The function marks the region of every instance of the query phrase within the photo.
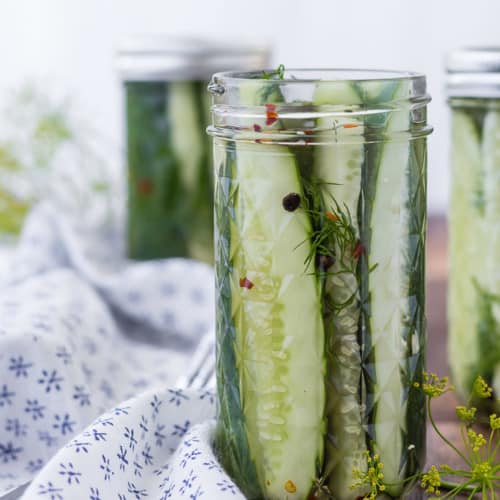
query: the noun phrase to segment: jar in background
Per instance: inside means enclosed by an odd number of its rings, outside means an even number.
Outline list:
[[[476,48],[457,50],[449,54],[447,61],[447,76],[448,101],[451,108],[451,199],[449,215],[449,278],[448,313],[449,331],[448,352],[453,381],[461,397],[465,400],[469,399],[475,378],[480,374],[494,389],[490,404],[500,397],[500,48]]]
[[[423,467],[425,459],[425,403],[421,385],[425,352],[426,137],[431,130],[426,121],[427,94],[425,76],[411,73],[352,70],[292,70],[288,71],[215,74],[209,87],[213,95],[213,124],[208,131],[214,138],[215,189],[218,417],[215,444],[221,462],[249,499],[304,499],[329,492],[340,500],[354,500],[368,493],[365,486],[352,489],[353,471],[367,472],[367,453],[381,458],[387,495],[399,499],[412,485],[407,480]]]
[[[206,86],[213,71],[232,68],[248,70],[266,66],[269,53],[268,47],[224,45],[204,40],[158,36],[132,37],[121,45],[118,55],[118,67],[125,87],[128,184],[127,225],[127,254],[132,259],[150,259],[177,256],[190,257],[212,263],[213,255],[213,192],[211,150],[205,131],[209,121],[209,100]]]

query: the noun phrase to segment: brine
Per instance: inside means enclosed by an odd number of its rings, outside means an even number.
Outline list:
[[[425,363],[425,243],[426,221],[426,150],[425,93],[418,113],[407,101],[415,90],[412,78],[357,72],[327,72],[324,80],[291,71],[271,81],[222,74],[214,78],[214,120],[216,181],[215,186],[218,416],[216,447],[223,465],[249,499],[302,499],[315,498],[353,500],[370,492],[365,484],[357,485],[357,478],[375,463],[383,463],[382,490],[388,498],[400,498],[412,488],[412,478],[424,464],[425,426],[424,395],[419,388]],[[217,106],[234,106],[233,113],[245,109],[233,127]],[[224,95],[234,96],[237,87],[240,101],[225,103]],[[415,76],[422,92],[422,76]]]

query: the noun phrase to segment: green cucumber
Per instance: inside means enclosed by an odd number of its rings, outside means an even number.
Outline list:
[[[500,248],[500,228],[498,224],[500,213],[500,111],[492,110],[486,113],[483,124],[483,132],[482,153],[484,182],[484,226],[487,230],[487,243],[483,244],[492,250],[487,253],[484,279],[491,294],[500,294],[499,256]],[[492,333],[491,346],[498,346],[495,350],[497,354],[496,358],[500,362],[500,339],[497,332],[498,326]],[[500,303],[492,301],[492,311],[496,324],[500,326]],[[487,366],[483,375],[486,378],[490,380],[495,366]],[[485,354],[484,349],[480,349]]]
[[[127,90],[127,139],[128,161],[128,220],[127,224],[128,256],[134,259],[151,259],[174,255],[187,255],[186,233],[187,232],[185,195],[182,187],[180,166],[173,153],[169,139],[171,127],[167,117],[169,104],[166,100],[167,84],[163,82],[130,82],[126,84]]]
[[[453,145],[452,155],[453,179],[450,224],[449,339],[449,359],[458,392],[464,400],[469,398],[475,378],[479,375],[495,387],[493,397],[488,401],[474,401],[475,405],[491,412],[492,403],[498,395],[498,368],[500,361],[500,284],[497,271],[497,256],[500,245],[500,231],[498,227],[500,175],[500,111],[487,109],[486,103],[479,101],[472,107],[454,108],[452,117]]]
[[[186,198],[185,202],[188,206],[188,219],[186,223],[188,234],[187,238],[188,256],[193,258],[211,263],[213,258],[212,248],[213,242],[212,228],[213,224],[213,185],[211,167],[212,163],[209,156],[210,147],[205,131],[207,125],[207,117],[210,106],[205,96],[207,94],[205,82],[181,82],[171,82],[168,87],[169,119],[172,128],[170,137],[173,153],[179,164],[183,188]]]
[[[326,443],[326,450],[324,474],[327,478],[327,484],[338,500],[347,500],[367,493],[366,489],[352,490],[352,470],[366,471],[367,467],[365,452],[367,447],[363,425],[363,410],[360,392],[361,368],[361,347],[358,341],[358,333],[360,317],[359,288],[356,274],[341,272],[345,268],[356,267],[356,259],[352,255],[352,248],[340,258],[339,244],[333,244],[332,252],[338,257],[327,273],[323,294],[325,298],[324,318],[328,369],[327,382],[327,403],[328,439]],[[361,186],[362,167],[364,160],[364,145],[359,141],[351,144],[333,144],[315,147],[313,175],[320,183],[325,209],[335,214],[337,207],[351,214],[352,227],[355,235],[359,239],[357,215]],[[352,85],[347,83],[343,87],[338,83],[334,90],[319,86],[314,98],[314,105],[328,104],[357,103],[360,98]],[[325,131],[326,139],[331,140],[338,124],[331,119],[323,118],[318,121],[318,126]],[[356,125],[356,133],[362,133],[363,123],[350,118],[349,125]],[[350,302],[338,309],[333,305],[346,302]]]
[[[129,183],[128,198],[128,256],[135,259],[149,259],[177,256],[192,257],[211,263],[213,242],[211,229],[213,220],[212,181],[210,150],[204,131],[207,119],[206,102],[202,94],[206,93],[202,82],[181,81],[177,82],[130,82],[126,83],[127,95],[127,140]]]
[[[459,393],[465,398],[469,396],[473,381],[477,373],[476,369],[479,358],[479,347],[475,333],[479,322],[476,291],[474,280],[484,285],[477,263],[483,261],[482,236],[484,205],[484,190],[482,180],[481,148],[477,128],[473,120],[463,110],[454,110],[452,117],[452,180],[450,222],[450,261],[448,311],[449,328],[448,349],[453,381]]]
[[[406,464],[401,460],[407,453],[407,446],[415,443],[406,443],[407,426],[408,380],[407,372],[408,342],[405,337],[412,320],[412,301],[415,297],[410,294],[410,271],[406,257],[409,253],[410,243],[409,225],[412,217],[412,208],[409,203],[409,170],[410,146],[407,138],[388,140],[368,147],[365,177],[367,191],[363,193],[366,206],[364,225],[366,231],[362,238],[366,245],[366,266],[364,273],[366,288],[363,295],[366,318],[366,341],[363,351],[365,377],[367,381],[367,409],[371,446],[384,464],[384,477],[389,495],[398,497],[405,487],[402,482],[406,476]],[[388,136],[394,131],[408,130],[410,123],[409,111],[399,110],[385,121],[384,132]],[[393,100],[405,96],[406,89],[402,82],[394,87]],[[369,125],[373,125],[374,120],[370,118]],[[416,269],[421,274],[424,269]],[[418,334],[414,340],[418,341]]]
[[[235,361],[238,368],[238,384],[250,457],[255,465],[260,487],[266,499],[305,498],[311,489],[323,457],[324,411],[324,339],[319,285],[315,275],[303,270],[309,250],[310,221],[303,211],[286,212],[282,204],[283,198],[290,193],[303,194],[296,161],[285,147],[243,144],[237,147],[231,182],[237,185],[229,208],[234,213],[229,254],[231,270],[231,318],[225,318],[225,329],[237,324],[234,341]],[[250,280],[251,288],[243,286],[241,280]],[[231,388],[219,387],[223,395]]]

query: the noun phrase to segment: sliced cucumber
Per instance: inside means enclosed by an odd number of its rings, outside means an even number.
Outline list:
[[[369,380],[368,410],[374,449],[384,464],[384,480],[387,485],[387,491],[393,496],[400,495],[404,486],[401,482],[405,477],[405,467],[401,460],[406,454],[404,439],[406,433],[407,401],[403,376],[406,371],[407,347],[404,337],[410,317],[409,279],[405,256],[408,254],[409,242],[408,226],[412,211],[407,202],[409,196],[408,171],[410,148],[407,140],[394,140],[380,144],[371,151],[372,155],[366,168],[371,168],[369,186],[372,191],[364,198],[369,208],[366,222],[369,226],[366,260],[367,267],[365,278],[368,282],[367,295],[369,309],[367,323],[369,342],[365,349],[365,375]],[[385,126],[385,132],[407,130],[409,126],[409,112],[399,111],[390,116]],[[396,94],[404,95],[406,89],[402,83]]]
[[[367,489],[351,490],[353,480],[352,470],[366,471],[367,467],[365,452],[367,448],[363,419],[364,411],[361,400],[361,348],[358,341],[358,332],[360,316],[359,287],[356,274],[341,273],[341,269],[356,267],[356,260],[351,251],[341,257],[338,244],[332,249],[338,258],[328,270],[324,288],[325,311],[324,316],[328,373],[327,378],[327,405],[328,437],[326,448],[324,475],[328,478],[327,484],[337,500],[348,500],[365,494]],[[352,144],[331,144],[315,147],[313,175],[320,182],[325,208],[334,214],[338,207],[350,214],[354,232],[359,239],[357,213],[361,187],[362,166],[364,161],[364,144],[360,141]],[[333,90],[320,85],[313,104],[339,105],[358,102],[359,97],[351,84],[342,85],[338,82]],[[329,141],[338,133],[338,122],[328,118],[318,119],[318,126],[324,131]],[[349,119],[350,126],[355,125],[357,134],[362,134],[363,126],[361,121]],[[346,302],[350,304],[339,308],[333,306]]]
[[[324,338],[321,311],[320,290],[315,276],[303,269],[309,250],[310,222],[303,211],[286,212],[281,202],[288,193],[302,193],[297,164],[286,148],[256,145],[237,146],[236,165],[232,180],[239,185],[234,204],[235,224],[231,233],[232,281],[232,307],[233,321],[238,327],[235,341],[240,391],[251,457],[255,462],[261,488],[268,499],[305,498],[310,491],[323,455],[324,413]],[[241,286],[241,279],[247,279],[254,285],[250,288]]]
[[[477,263],[483,261],[484,257],[481,249],[484,206],[484,193],[482,185],[481,152],[477,128],[473,120],[464,111],[454,110],[452,118],[452,179],[450,225],[450,258],[448,316],[450,326],[448,344],[450,364],[453,379],[459,393],[466,399],[470,393],[472,382],[476,374],[479,352],[476,332],[478,321],[477,293],[474,286],[474,280],[483,281],[478,273],[479,267]]]
[[[200,123],[200,119],[203,115],[203,111],[197,108],[198,99],[196,95],[194,85],[188,82],[171,82],[167,88],[168,110],[168,119],[171,125],[170,138],[173,153],[182,165],[180,169],[180,174],[187,196],[193,197],[198,186],[199,169],[204,152],[204,136],[202,127],[204,123]]]
[[[128,256],[134,259],[151,259],[187,254],[186,234],[188,230],[186,199],[180,177],[180,166],[171,149],[170,140],[171,127],[166,117],[168,113],[166,98],[167,86],[166,82],[127,82],[127,126],[128,186],[128,219],[127,224]]]
[[[483,182],[484,188],[484,212],[487,243],[482,244],[490,249],[485,256],[487,260],[485,276],[488,290],[494,294],[500,294],[500,275],[499,271],[500,261],[500,228],[499,224],[500,208],[500,111],[488,111],[485,116],[483,124],[483,133],[482,154],[484,178]],[[492,303],[492,310],[496,323],[500,325],[500,304]],[[500,343],[498,349],[500,353]]]

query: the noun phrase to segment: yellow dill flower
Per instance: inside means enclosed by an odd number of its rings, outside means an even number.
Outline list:
[[[353,476],[354,480],[350,487],[354,489],[361,487],[368,487],[370,491],[363,498],[363,500],[374,500],[381,492],[385,491],[386,487],[383,483],[384,476],[383,471],[384,465],[380,462],[380,458],[378,454],[370,455],[370,451],[365,451],[366,460],[368,465],[368,468],[366,472],[362,472],[357,469],[353,469]]]
[[[421,481],[421,485],[425,492],[429,494],[434,494],[438,496],[441,494],[439,488],[441,485],[441,479],[439,470],[433,465],[428,471],[422,475]]]
[[[495,430],[500,429],[500,417],[496,417],[498,416],[495,414],[491,414],[489,418],[490,422],[490,426],[492,430]]]
[[[483,435],[484,434],[476,433],[473,429],[469,429],[467,432],[469,439],[469,444],[472,449],[474,452],[478,452],[486,443],[487,442]]]
[[[492,393],[492,388],[488,386],[488,385],[482,376],[478,376],[475,380],[473,386],[473,393],[477,396],[484,399],[487,398],[491,397]]]
[[[473,407],[467,408],[469,407],[461,406],[456,406],[456,413],[458,418],[463,422],[467,424],[470,424],[474,422],[476,414],[477,409]]]
[[[452,385],[448,385],[449,377],[444,377],[440,378],[434,373],[423,372],[423,376],[422,389],[426,395],[432,398],[436,398],[447,392],[455,389]],[[420,383],[415,382],[413,387],[420,387]]]
[[[490,479],[490,475],[492,471],[491,465],[487,462],[480,462],[475,464],[472,470],[472,479],[479,481],[486,481]]]

